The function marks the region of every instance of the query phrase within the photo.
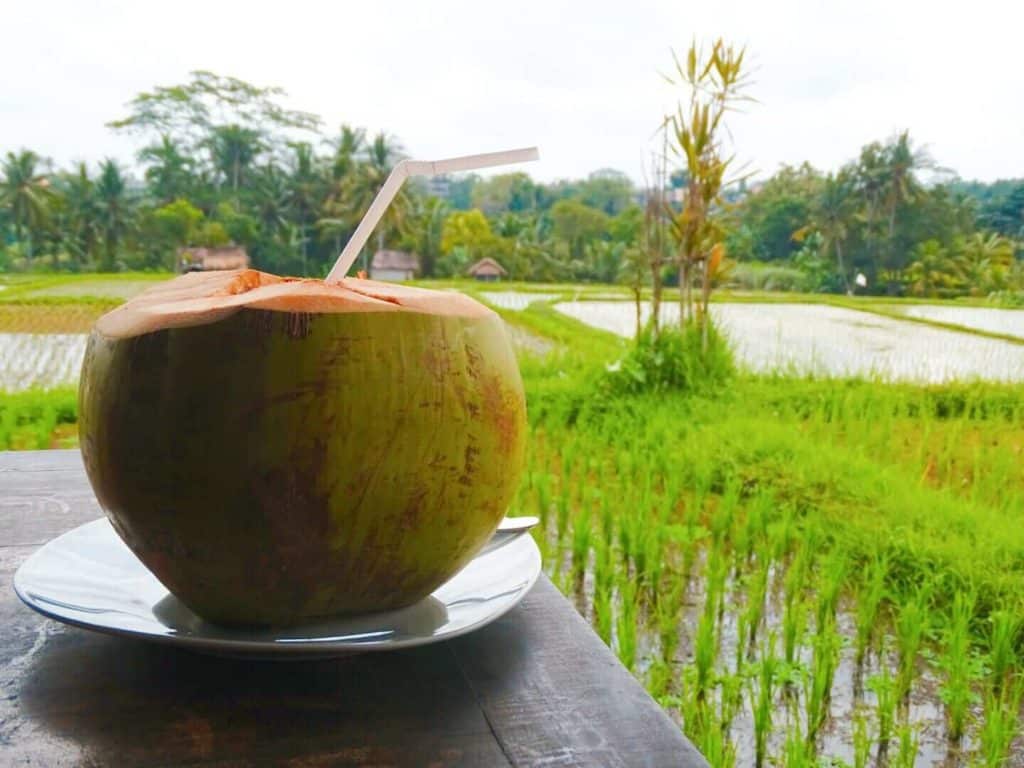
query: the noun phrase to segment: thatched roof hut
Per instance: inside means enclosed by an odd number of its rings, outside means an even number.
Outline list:
[[[497,281],[507,275],[507,271],[496,261],[489,257],[485,257],[469,267],[466,273],[478,280],[485,281]]]
[[[219,247],[199,247],[179,249],[178,254],[180,271],[200,271],[244,269],[250,267],[250,259],[245,249],[240,246],[230,245]]]
[[[399,281],[413,279],[420,268],[418,255],[411,253],[392,250],[380,250],[375,253],[372,260],[370,270],[370,278],[389,281]]]

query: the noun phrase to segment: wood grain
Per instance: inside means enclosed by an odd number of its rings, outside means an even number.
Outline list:
[[[296,768],[342,766],[702,766],[706,764],[671,721],[605,647],[568,602],[543,578],[518,608],[485,629],[443,644],[401,652],[355,656],[334,661],[269,663],[215,658],[155,645],[92,634],[45,620],[19,603],[10,585],[16,567],[42,542],[100,514],[75,451],[0,453],[0,766],[286,766]]]

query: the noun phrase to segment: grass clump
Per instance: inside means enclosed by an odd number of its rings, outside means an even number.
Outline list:
[[[656,334],[650,325],[640,335],[624,357],[608,368],[605,381],[608,392],[614,396],[664,392],[711,392],[732,377],[736,369],[734,357],[725,337],[714,325],[709,323],[707,349],[703,348],[702,333],[696,323],[689,323],[683,329],[663,328]]]
[[[72,389],[44,390],[33,389],[14,393],[0,393],[0,450],[44,449],[77,444],[77,392]]]

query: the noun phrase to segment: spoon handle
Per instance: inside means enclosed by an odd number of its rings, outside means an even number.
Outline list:
[[[528,516],[520,517],[507,517],[502,520],[489,541],[477,552],[477,557],[493,551],[513,541],[537,525],[539,521],[538,517]]]

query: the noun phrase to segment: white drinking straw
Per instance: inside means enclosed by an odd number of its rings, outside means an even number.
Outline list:
[[[341,280],[348,272],[370,235],[406,178],[410,176],[430,176],[537,160],[539,159],[539,150],[535,147],[466,156],[436,161],[425,161],[403,160],[396,164],[326,278],[327,282]]]

